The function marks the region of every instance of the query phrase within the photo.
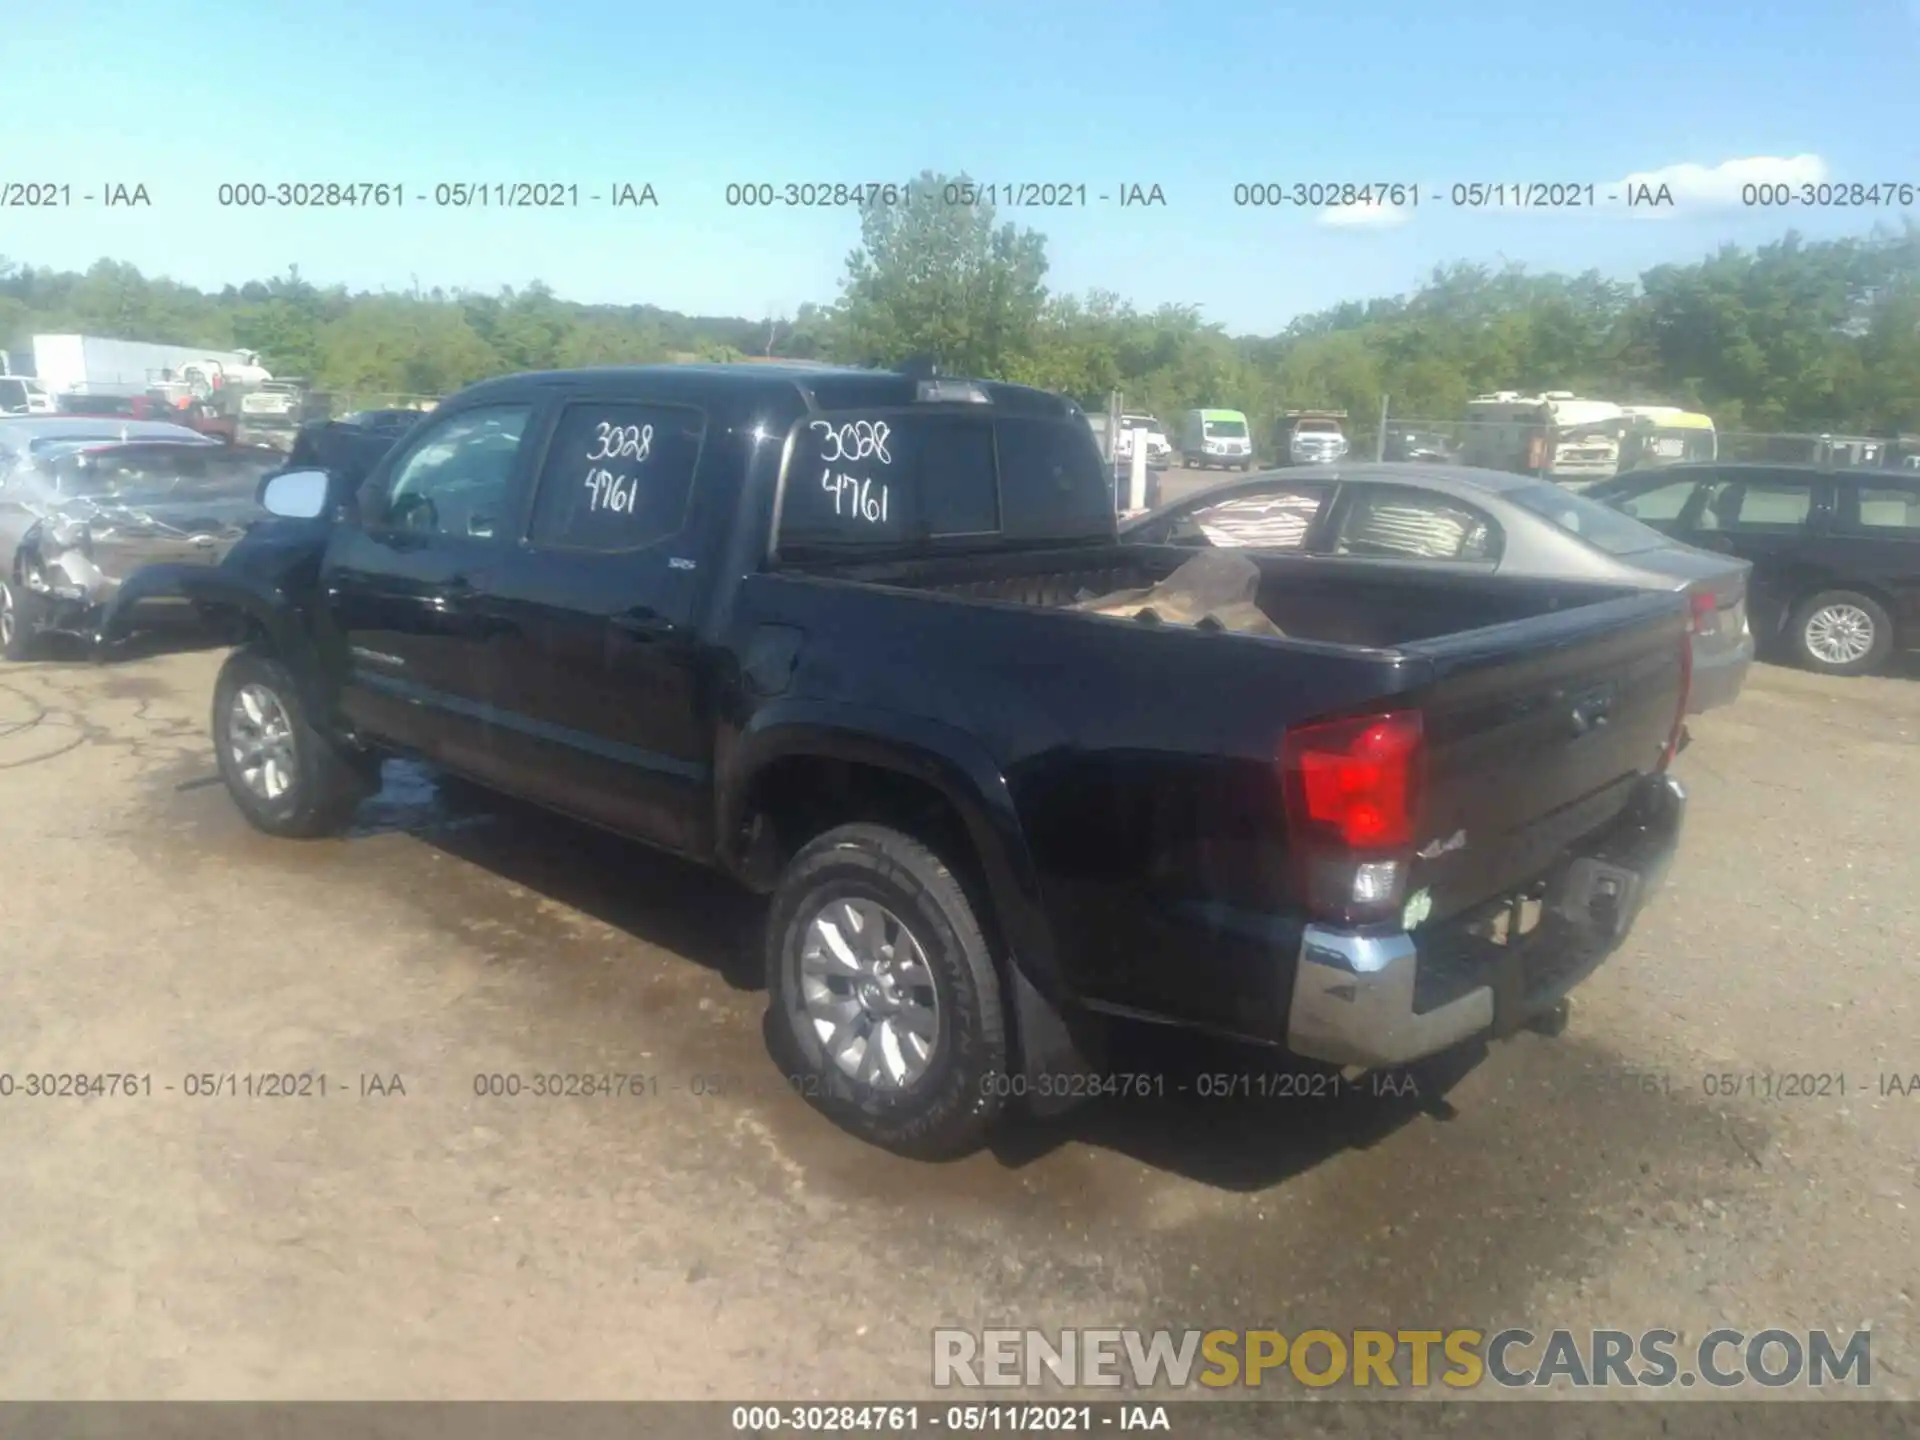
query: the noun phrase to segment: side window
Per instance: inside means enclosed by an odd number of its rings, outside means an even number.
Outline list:
[[[706,427],[702,413],[684,406],[588,402],[569,405],[557,423],[539,477],[529,537],[533,544],[545,548],[615,553],[640,549],[677,534],[684,523]]]
[[[1190,518],[1191,529],[1215,547],[1252,547],[1293,550],[1300,549],[1331,492],[1326,486],[1302,486],[1227,499],[1199,511]]]
[[[1615,508],[1632,518],[1651,523],[1673,522],[1677,520],[1697,487],[1699,477],[1689,477],[1643,490],[1616,502]]]
[[[1709,531],[1773,531],[1802,528],[1812,512],[1813,489],[1811,480],[1758,478],[1726,480],[1716,486],[1700,512],[1699,529]]]
[[[1467,562],[1488,562],[1498,559],[1503,539],[1498,523],[1473,507],[1440,494],[1395,486],[1355,486],[1335,540],[1334,554],[1358,558],[1415,559]]]
[[[1860,482],[1845,489],[1852,491],[1851,503],[1843,502],[1843,528],[1885,538],[1920,539],[1920,485],[1895,483],[1883,484]]]
[[[365,494],[369,527],[486,539],[504,535],[508,494],[515,462],[532,409],[527,405],[496,405],[464,410],[433,425],[411,445],[389,473],[386,486]]]
[[[0,378],[0,413],[25,413],[28,405],[28,393],[24,382],[17,379]]]

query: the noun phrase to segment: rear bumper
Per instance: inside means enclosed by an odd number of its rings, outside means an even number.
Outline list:
[[[1696,714],[1732,703],[1740,693],[1755,655],[1755,644],[1752,634],[1748,632],[1733,649],[1703,655],[1697,642],[1695,646],[1688,713]]]
[[[1512,946],[1457,933],[1351,932],[1310,924],[1303,935],[1288,1016],[1286,1045],[1299,1056],[1342,1066],[1369,1069],[1406,1063],[1474,1038],[1509,1033],[1555,1005],[1618,947],[1670,867],[1683,824],[1687,794],[1674,778],[1663,774],[1649,781],[1626,814],[1548,875],[1539,925]]]

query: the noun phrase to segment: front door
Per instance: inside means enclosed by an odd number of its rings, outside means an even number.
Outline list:
[[[1796,598],[1825,582],[1824,545],[1809,542],[1825,534],[1831,511],[1831,482],[1819,472],[1759,467],[1735,467],[1710,473],[1684,509],[1674,533],[1684,543],[1749,560],[1753,566],[1748,589],[1748,611],[1757,634],[1771,635],[1785,624]]]
[[[483,603],[508,551],[524,483],[526,443],[536,415],[532,403],[471,406],[437,416],[374,472],[360,492],[358,522],[335,525],[323,565],[322,584],[345,679],[340,705],[347,720],[366,735],[485,778],[497,768],[497,733],[487,710],[498,682],[501,658],[498,625]]]

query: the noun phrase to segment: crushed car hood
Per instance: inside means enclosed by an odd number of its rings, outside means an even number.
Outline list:
[[[27,522],[22,533],[4,537],[16,545],[30,542],[44,564],[60,566],[98,602],[138,567],[152,563],[217,563],[253,524],[267,516],[254,497],[255,479],[236,475],[234,483],[214,487],[134,489],[103,496],[59,494],[37,476],[24,477],[12,497],[19,510],[15,522]],[[87,563],[64,563],[76,551]]]

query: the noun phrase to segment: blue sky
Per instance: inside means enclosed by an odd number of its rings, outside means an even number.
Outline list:
[[[165,22],[149,5],[97,0],[86,6],[12,5],[0,35],[11,100],[0,180],[70,183],[76,204],[64,210],[0,209],[0,256],[77,269],[104,255],[205,287],[285,271],[360,288],[493,287],[544,279],[566,298],[758,315],[833,297],[858,228],[851,212],[729,209],[728,182],[894,181],[930,168],[986,181],[1083,183],[1094,196],[1130,182],[1163,187],[1165,208],[1001,211],[1048,234],[1055,290],[1113,289],[1141,306],[1191,302],[1237,331],[1273,331],[1304,310],[1414,288],[1436,262],[1468,260],[1621,274],[1798,229],[1815,236],[1852,233],[1917,212],[1742,209],[1741,177],[1920,182],[1920,0],[1753,0],[1741,5],[1618,0],[1602,7],[1372,0],[1326,5],[979,0],[940,7],[862,0],[660,5],[639,0],[336,0],[324,5],[203,4]],[[1628,175],[1735,162],[1747,168],[1677,176],[1677,211],[1661,218],[1451,209],[1454,182],[1592,182],[1602,200]],[[416,200],[441,181],[577,183],[583,197],[621,181],[655,186],[658,208],[440,212]],[[1343,226],[1314,211],[1236,208],[1236,182],[1417,182],[1421,201],[1412,216],[1348,212]],[[217,204],[221,182],[400,181],[408,198],[399,212],[233,211]],[[151,209],[107,211],[78,199],[112,182],[147,185]]]

